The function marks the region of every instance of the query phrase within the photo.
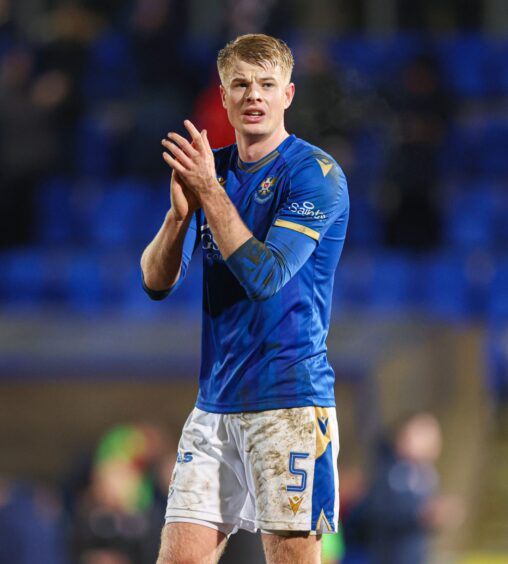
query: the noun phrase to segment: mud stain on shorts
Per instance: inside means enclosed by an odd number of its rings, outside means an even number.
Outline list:
[[[292,483],[296,478],[289,473],[289,460],[291,452],[308,453],[309,457],[307,464],[312,463],[315,449],[313,410],[308,408],[274,410],[257,414],[247,414],[248,421],[245,428],[246,436],[246,451],[249,455],[257,503],[258,519],[274,520],[291,519],[295,516],[289,504],[287,494],[287,485]],[[299,516],[305,513],[303,505]]]

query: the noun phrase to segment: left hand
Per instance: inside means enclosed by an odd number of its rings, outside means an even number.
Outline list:
[[[168,133],[168,139],[164,139],[160,142],[171,154],[164,152],[163,157],[166,162],[183,180],[187,188],[195,194],[200,200],[209,190],[214,189],[217,185],[214,156],[207,138],[206,129],[200,133],[189,120],[185,120],[184,124],[191,137],[192,143],[175,132]]]

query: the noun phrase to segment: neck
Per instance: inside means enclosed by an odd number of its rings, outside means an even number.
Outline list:
[[[244,136],[236,132],[236,138],[239,155],[241,160],[245,162],[256,162],[276,149],[289,135],[283,126],[279,131],[267,138],[260,136]]]

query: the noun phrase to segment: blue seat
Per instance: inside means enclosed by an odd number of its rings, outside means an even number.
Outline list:
[[[491,119],[485,122],[484,127],[480,130],[480,134],[475,149],[478,155],[479,169],[481,175],[489,177],[508,176],[508,160],[507,156],[508,144],[508,120]]]
[[[504,39],[502,39],[493,41],[492,47],[487,65],[488,81],[495,85],[493,94],[500,97],[508,95],[508,42]]]
[[[381,229],[379,214],[367,197],[356,196],[351,196],[351,205],[346,242],[347,246],[366,248],[371,250],[379,247],[382,240]]]
[[[332,58],[344,71],[346,79],[352,88],[363,90],[368,89],[380,83],[384,80],[384,73],[383,71],[390,62],[390,55],[387,42],[381,38],[371,38],[367,39],[362,36],[350,36],[348,37],[339,39],[330,43],[329,50]]]
[[[107,30],[94,41],[89,48],[88,56],[83,75],[83,92],[87,102],[99,99],[125,99],[137,91],[139,83],[139,75],[132,45],[128,37],[117,31]]]
[[[383,253],[377,254],[375,258],[370,289],[369,307],[376,311],[389,312],[400,311],[408,308],[413,305],[415,290],[414,292],[415,276],[415,264],[406,254],[392,253]]]
[[[495,221],[497,198],[492,194],[486,191],[476,190],[458,195],[452,203],[447,215],[447,219],[445,223],[446,241],[453,246],[464,249],[469,249],[477,247],[486,248],[493,248],[495,244]]]
[[[488,387],[493,397],[494,403],[505,404],[508,400],[508,321],[490,327],[487,333],[486,344],[486,353],[487,379]]]
[[[489,294],[488,314],[491,321],[497,323],[501,322],[508,323],[508,261],[505,260],[497,265],[490,289]]]
[[[44,262],[43,253],[37,249],[28,248],[26,249],[20,249],[4,252],[0,258],[1,269],[0,284],[0,297],[5,305],[11,305],[21,308],[40,304],[44,294]]]
[[[149,205],[150,199],[149,188],[147,184],[130,178],[126,178],[106,185],[92,212],[91,219],[93,223],[93,242],[100,246],[117,246],[121,245],[134,246],[140,246],[149,242],[144,228],[145,224],[139,219]],[[158,227],[154,225],[152,237]]]
[[[334,305],[337,309],[356,308],[365,308],[369,302],[370,294],[370,288],[372,283],[373,259],[370,253],[363,251],[354,251],[347,247],[340,261],[335,275],[334,294],[333,301]]]
[[[90,176],[107,177],[111,172],[113,167],[114,153],[114,140],[112,132],[108,130],[100,115],[90,112],[83,115],[77,128],[76,141],[76,167],[79,174],[85,176]]]
[[[64,276],[66,289],[66,304],[72,309],[78,311],[94,313],[100,311],[105,304],[105,299],[103,278],[100,265],[100,258],[97,253],[84,251],[85,252],[77,252],[70,256]]]
[[[45,245],[68,244],[72,243],[73,235],[72,200],[72,191],[73,187],[70,179],[55,177],[45,182],[38,187],[37,194],[37,240],[41,243]]]
[[[496,179],[500,176],[508,177],[508,160],[506,156],[506,148],[508,144],[508,120],[504,119],[483,118],[482,120],[472,119],[464,123],[455,124],[449,132],[440,157],[441,169],[445,174],[468,179],[472,177]]]
[[[458,95],[467,98],[477,98],[486,96],[494,92],[496,87],[492,80],[489,80],[489,75],[487,71],[487,66],[491,55],[492,47],[483,36],[474,34],[463,34],[465,35],[445,39],[437,43],[437,50],[448,86]]]
[[[470,312],[468,285],[464,261],[457,255],[442,254],[423,259],[420,272],[420,282],[421,304],[425,312],[440,318],[451,320],[460,320],[465,318]]]

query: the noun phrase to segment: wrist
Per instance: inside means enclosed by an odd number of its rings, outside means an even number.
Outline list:
[[[196,209],[189,208],[188,214],[182,217],[177,215],[174,208],[170,208],[166,214],[164,223],[168,226],[175,226],[179,228],[189,224]]]
[[[206,188],[199,192],[199,200],[201,207],[205,208],[209,204],[214,201],[218,198],[222,198],[226,193],[223,187],[219,183],[215,178],[214,180],[206,185]]]

